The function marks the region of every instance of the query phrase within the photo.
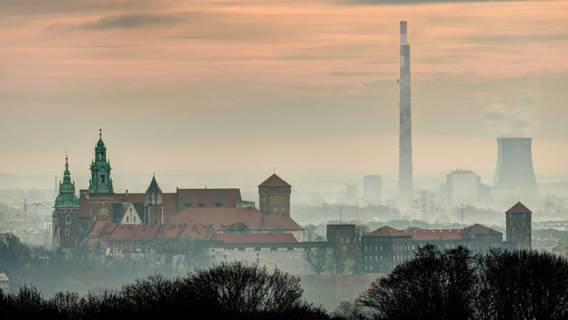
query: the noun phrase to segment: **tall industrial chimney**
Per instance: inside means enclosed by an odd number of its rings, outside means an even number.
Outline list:
[[[412,199],[413,191],[412,158],[412,143],[411,120],[411,78],[410,55],[410,47],[407,36],[407,21],[400,21],[400,76],[399,80],[400,90],[400,119],[399,156],[399,198],[402,203],[407,203]]]
[[[532,157],[532,138],[523,138],[518,137],[514,138],[497,138],[498,152],[497,165],[494,183],[495,189],[499,192],[510,192],[522,195],[535,195],[538,191],[538,187],[535,176]]]

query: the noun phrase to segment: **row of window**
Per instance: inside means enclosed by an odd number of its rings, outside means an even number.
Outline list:
[[[187,208],[192,207],[192,203],[190,202],[186,202],[183,206]],[[200,201],[196,206],[202,208],[205,207],[205,203],[201,202]],[[223,207],[223,203],[221,202],[215,202],[215,207]]]
[[[393,251],[412,251],[416,249],[416,245],[395,245],[391,247]],[[369,246],[365,245],[364,247],[363,245],[363,251],[383,251],[383,245],[379,246],[375,245],[374,246],[370,245]]]

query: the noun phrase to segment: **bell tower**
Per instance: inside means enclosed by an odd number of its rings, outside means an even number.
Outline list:
[[[158,184],[154,175],[148,188],[145,195],[144,210],[144,224],[149,225],[157,225],[164,224],[164,218],[162,196],[162,192]]]
[[[103,130],[99,129],[99,139],[96,145],[95,150],[95,158],[92,162],[90,167],[91,173],[91,177],[89,187],[89,194],[113,194],[113,186],[111,176],[111,169],[110,162],[107,158],[106,147],[102,139],[102,131]]]
[[[291,185],[275,174],[273,174],[258,186],[259,194],[259,204],[261,212],[268,215],[277,215],[290,216],[290,205]]]
[[[65,168],[62,182],[58,185],[58,194],[55,201],[53,216],[53,229],[52,231],[53,243],[55,247],[68,250],[78,248],[80,244],[79,204],[79,200],[75,193],[75,185],[71,178],[71,175],[69,169],[68,157],[66,154],[65,161]]]

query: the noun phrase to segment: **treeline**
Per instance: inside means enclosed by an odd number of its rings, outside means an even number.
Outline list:
[[[470,251],[462,247],[456,249],[441,251],[432,246],[427,246],[417,250],[415,258],[397,267],[385,278],[375,281],[359,298],[356,305],[346,315],[351,318],[357,318],[363,315],[375,319],[401,320],[406,319],[437,319],[508,320],[512,319],[551,320],[568,320],[568,260],[555,255],[533,251],[514,251],[494,250],[482,255],[472,255]]]
[[[376,280],[354,303],[344,303],[331,314],[302,300],[303,291],[299,278],[277,270],[269,271],[264,268],[238,263],[220,265],[207,270],[195,271],[177,279],[154,275],[122,287],[81,296],[76,293],[64,292],[46,297],[35,287],[22,287],[11,292],[0,293],[0,319],[82,319],[129,318],[146,319],[175,314],[185,319],[219,318],[244,319],[411,319],[442,319],[501,320],[513,319],[560,320],[568,319],[568,260],[551,254],[532,251],[510,251],[494,250],[486,254],[476,255],[464,248],[441,251],[430,245],[417,250],[415,258],[395,268],[387,277]]]
[[[328,319],[328,315],[320,308],[308,304],[300,300],[303,292],[300,283],[300,279],[277,270],[269,272],[264,268],[234,263],[215,267],[211,269],[192,273],[182,278],[169,279],[156,275],[125,286],[118,290],[108,290],[98,294],[91,294],[81,297],[77,294],[68,292],[55,294],[51,298],[45,299],[37,288],[25,287],[13,293],[0,293],[0,319],[7,319],[142,319],[159,319],[169,315],[189,319]]]

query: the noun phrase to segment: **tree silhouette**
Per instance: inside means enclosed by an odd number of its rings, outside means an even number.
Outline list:
[[[477,318],[482,319],[500,320],[511,319],[537,319],[541,320],[568,319],[568,261],[564,258],[547,253],[532,251],[515,251],[493,250],[486,255],[479,258],[479,265],[481,280],[479,284],[478,314]]]
[[[474,286],[477,280],[472,256],[468,250],[462,247],[444,252],[439,251],[435,246],[425,246],[417,250],[415,259],[398,266],[385,278],[375,281],[366,292],[361,295],[357,301],[358,305],[369,308],[374,311],[376,319],[470,319],[473,313]]]

